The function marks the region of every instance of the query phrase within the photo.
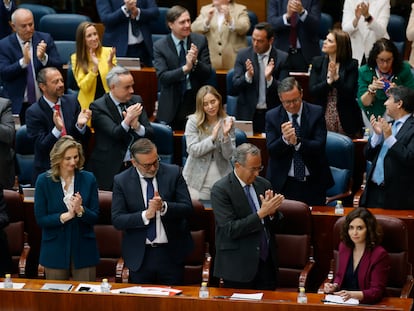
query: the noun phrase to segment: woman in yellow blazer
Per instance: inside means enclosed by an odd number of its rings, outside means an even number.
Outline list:
[[[71,55],[71,63],[74,76],[79,88],[78,100],[82,109],[89,109],[89,105],[96,99],[104,95],[109,89],[106,80],[106,75],[116,63],[115,48],[111,47],[102,47],[98,32],[94,23],[88,22],[83,22],[78,26],[76,36],[76,53]]]
[[[200,14],[191,26],[192,31],[206,36],[208,43],[211,63],[213,68],[218,69],[229,69],[234,67],[237,52],[242,48],[247,47],[247,43],[246,34],[250,27],[250,21],[248,15],[246,6],[234,3],[234,0],[213,0],[211,4],[203,6],[200,11]]]

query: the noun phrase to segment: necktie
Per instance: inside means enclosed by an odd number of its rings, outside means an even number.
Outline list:
[[[124,112],[126,112],[126,103],[120,103],[119,106],[120,111],[121,115],[122,120],[124,118],[123,113]]]
[[[138,21],[135,19],[131,19],[131,27],[132,33],[135,37],[139,37],[140,33],[139,24],[138,26]]]
[[[305,176],[305,165],[303,161],[302,156],[298,151],[294,150],[293,156],[294,164],[294,176],[297,180],[302,181],[304,180]],[[297,137],[301,137],[300,127],[297,121],[298,115],[299,114],[293,114],[292,117],[292,124],[295,129]]]
[[[61,136],[63,136],[67,135],[67,134],[64,122],[63,116],[60,109],[61,108],[59,104],[56,103],[54,106],[54,108],[58,115],[62,119],[63,123],[63,127],[61,131]]]
[[[260,247],[260,258],[265,262],[268,256],[268,245],[265,228],[264,227],[261,234]],[[245,187],[244,185],[244,191],[248,200],[250,206],[253,213],[257,213],[256,207],[252,197],[250,193],[250,185],[246,185]]]
[[[185,47],[184,42],[182,39],[179,43],[180,45],[179,59],[179,63],[180,67],[184,66],[186,63],[186,51]],[[184,94],[187,88],[186,75],[185,75],[184,79],[183,79],[181,87],[182,87],[182,94]]]
[[[297,42],[297,21],[298,17],[297,13],[294,13],[290,18],[290,30],[289,39],[290,47],[292,48],[296,48]]]
[[[147,237],[149,241],[153,241],[156,237],[156,218],[154,217],[155,218],[151,219],[147,229]],[[147,207],[148,209],[149,200],[153,198],[154,196],[153,178],[144,178],[147,183]]]
[[[380,152],[378,156],[374,170],[372,177],[372,181],[377,184],[380,185],[384,182],[384,159],[388,151],[388,146],[383,142]],[[402,121],[398,121],[393,123],[392,128],[392,134],[394,137],[397,133],[397,131],[398,127],[401,122]]]
[[[258,55],[258,60],[260,69],[259,84],[259,91],[258,104],[265,104],[266,102],[266,87],[265,70],[266,64],[265,66],[264,59],[267,56],[262,54],[263,55]]]
[[[32,68],[33,64],[32,65],[33,60],[31,59],[30,63],[27,66],[27,99],[29,104],[36,102],[36,88],[34,79],[33,66]],[[31,53],[32,55],[33,58],[33,53]]]

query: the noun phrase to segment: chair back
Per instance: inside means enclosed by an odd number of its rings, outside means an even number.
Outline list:
[[[26,263],[30,248],[27,242],[27,235],[24,230],[24,221],[17,221],[15,222],[10,222],[9,225],[4,228],[4,230],[8,238],[9,253],[10,253],[12,260],[12,275],[24,278],[26,277]]]
[[[22,125],[16,132],[15,148],[17,165],[18,165],[19,171],[18,177],[19,183],[22,187],[31,186],[33,173],[34,159],[34,144],[33,140],[29,139],[27,135],[27,130],[26,125]]]
[[[253,32],[255,26],[258,22],[258,18],[255,12],[250,10],[247,10],[248,15],[250,22],[250,27],[247,33],[246,34],[247,36],[251,36]]]
[[[396,297],[406,298],[410,295],[414,284],[411,265],[408,261],[408,229],[404,221],[393,217],[382,215],[375,215],[376,218],[383,231],[383,240],[381,244],[389,254],[390,260],[390,270],[389,277],[386,289],[386,295]],[[336,264],[335,271],[337,271],[338,265],[338,248],[340,241],[340,231],[345,220],[345,215],[335,222],[333,232],[334,257]]]
[[[31,11],[33,15],[34,19],[34,23],[35,29],[39,29],[40,21],[41,18],[46,15],[51,14],[56,14],[56,11],[51,7],[43,5],[31,3],[23,3],[18,6],[18,7],[27,9]]]
[[[99,215],[98,224],[112,224],[111,216],[112,198],[112,191],[100,190],[98,192],[99,212],[100,210]]]
[[[91,23],[91,19],[87,16],[78,14],[64,13],[59,13],[57,14],[51,14],[43,16],[40,20],[39,31],[46,32],[50,34],[55,41],[61,40],[70,41],[76,41],[76,31],[79,24],[86,21]]]
[[[323,42],[326,38],[326,36],[333,26],[333,21],[332,17],[329,14],[321,12],[320,25],[319,31],[319,35],[320,41],[319,39],[320,46],[322,49]]]
[[[235,128],[235,133],[236,147],[244,143],[246,143],[248,142],[246,133],[242,130],[238,128]]]
[[[162,162],[167,163],[173,163],[174,149],[174,144],[173,131],[170,126],[158,123],[151,122],[151,126],[153,127],[154,133],[154,142],[157,147],[158,154]]]
[[[354,164],[354,145],[351,139],[344,135],[328,131],[327,133],[326,146],[325,146],[327,161],[334,179],[335,183],[331,188],[327,190],[327,203],[335,204],[335,200],[344,198],[351,195],[352,180]]]
[[[279,285],[278,290],[288,290],[297,291],[299,286],[305,286],[306,280],[305,276],[302,272],[311,260],[313,263],[313,248],[311,244],[312,226],[312,222],[311,213],[308,205],[303,202],[285,199],[279,210],[284,217],[277,229],[275,237],[278,245],[279,253]]]
[[[70,94],[77,94],[79,91],[79,87],[74,76],[73,68],[71,63],[69,61],[68,66],[66,80],[66,84],[67,92]]]
[[[152,34],[160,34],[165,35],[170,33],[170,30],[167,24],[166,17],[167,11],[170,9],[167,7],[158,7],[159,13],[157,19],[151,20],[149,24],[150,29]]]
[[[72,54],[76,52],[76,41],[58,40],[56,40],[55,43],[57,49],[60,57],[62,61],[66,64],[70,62],[71,53]]]
[[[387,31],[390,37],[390,40],[394,43],[398,50],[402,58],[404,56],[406,37],[406,23],[405,19],[401,16],[393,14],[391,14],[389,20],[387,28]]]

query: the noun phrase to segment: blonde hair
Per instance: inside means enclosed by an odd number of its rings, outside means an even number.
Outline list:
[[[67,150],[73,148],[77,148],[79,156],[79,160],[77,164],[77,170],[82,170],[85,160],[82,145],[76,141],[73,137],[69,135],[65,135],[58,140],[54,145],[50,153],[50,159],[51,167],[48,173],[52,180],[56,182],[59,181],[60,173],[60,165],[62,161]]]
[[[198,129],[203,132],[206,132],[206,126],[207,120],[206,115],[204,111],[204,97],[208,94],[212,94],[219,102],[219,109],[217,114],[219,119],[224,119],[227,115],[224,109],[222,101],[222,97],[218,91],[214,87],[210,85],[206,85],[201,87],[197,93],[196,98],[196,110],[194,114],[196,118],[196,124]]]

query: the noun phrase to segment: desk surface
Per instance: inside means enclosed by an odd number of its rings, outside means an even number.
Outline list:
[[[259,301],[234,300],[213,298],[203,299],[198,298],[198,287],[175,287],[182,290],[182,295],[173,297],[121,294],[72,292],[40,290],[41,286],[47,282],[59,283],[54,281],[27,279],[16,279],[15,282],[22,282],[26,283],[23,289],[0,289],[1,310],[59,310],[63,311],[70,310],[84,310],[86,306],[88,310],[143,310],[149,311],[180,310],[212,310],[217,309],[229,311],[238,310],[250,311],[253,307],[255,311],[276,310],[308,310],[312,311],[327,310],[345,310],[344,305],[326,305],[321,302],[325,295],[320,294],[308,294],[308,304],[296,304],[297,292],[284,292],[264,291],[263,299]],[[385,298],[378,305],[368,306],[352,306],[352,310],[410,310],[413,304],[413,299]],[[219,296],[229,296],[235,292],[242,293],[253,293],[258,291],[210,288],[210,297]],[[128,287],[132,284],[118,284],[112,283],[112,289]],[[79,282],[70,282],[76,288]]]

